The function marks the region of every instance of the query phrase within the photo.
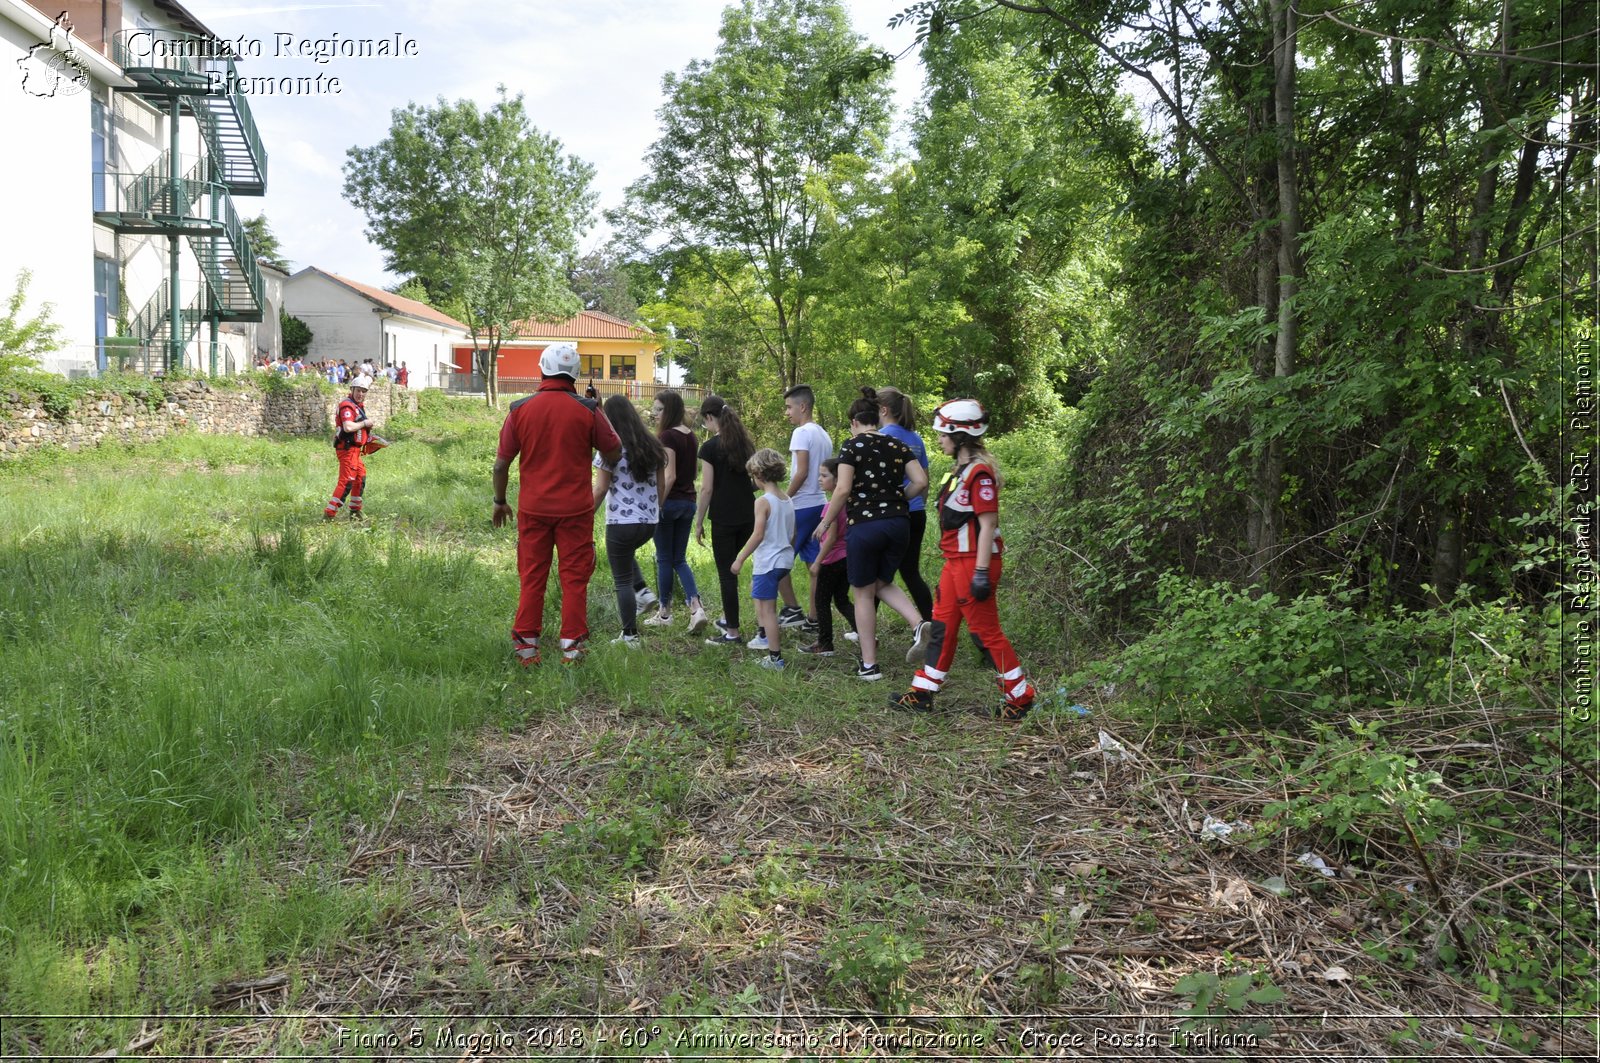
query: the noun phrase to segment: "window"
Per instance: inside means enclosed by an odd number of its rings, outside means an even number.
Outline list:
[[[599,378],[604,376],[604,355],[580,354],[580,375],[585,378]]]
[[[611,379],[624,380],[631,380],[636,378],[637,356],[614,356],[611,360],[611,370],[610,375]]]
[[[94,301],[96,352],[97,367],[103,372],[107,369],[106,352],[106,342],[109,321],[117,317],[120,311],[120,278],[118,264],[115,260],[97,257],[94,261],[95,294]]]

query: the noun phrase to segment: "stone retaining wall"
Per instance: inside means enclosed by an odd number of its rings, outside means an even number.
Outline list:
[[[59,446],[73,450],[107,441],[143,444],[183,430],[226,435],[307,434],[330,433],[338,398],[304,387],[275,391],[238,390],[213,387],[208,381],[192,380],[161,385],[168,401],[153,409],[141,398],[113,392],[84,395],[63,419],[52,415],[37,394],[0,388],[0,460],[44,447]],[[416,392],[379,383],[367,393],[365,408],[380,427],[399,409],[415,413],[417,406]]]

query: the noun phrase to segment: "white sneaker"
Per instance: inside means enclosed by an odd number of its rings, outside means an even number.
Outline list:
[[[622,645],[630,649],[636,650],[641,648],[642,643],[639,635],[632,635],[624,634],[610,641],[611,645]]]
[[[658,613],[640,622],[645,626],[668,626],[671,622],[671,618],[670,614],[664,613]]]
[[[931,632],[931,622],[925,620],[916,626],[913,642],[906,654],[906,663],[916,665],[925,663],[928,639]]]
[[[701,608],[696,608],[691,612],[688,629],[691,634],[697,634],[703,630],[709,622],[708,614]]]
[[[767,639],[764,633],[760,633],[746,643],[747,648],[754,650],[769,650],[769,645]]]
[[[647,588],[641,591],[637,591],[635,596],[636,602],[636,608],[641,609],[647,608],[658,603],[658,599],[653,592]]]
[[[845,639],[851,642],[859,643],[860,636],[858,632],[851,630],[853,631],[847,631],[844,635]]]

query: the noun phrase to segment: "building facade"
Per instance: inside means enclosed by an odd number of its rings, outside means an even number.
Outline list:
[[[71,375],[119,368],[148,372],[222,372],[249,365],[261,332],[244,326],[262,322],[268,313],[268,288],[239,215],[235,197],[265,194],[268,158],[244,96],[227,90],[236,78],[234,60],[211,31],[183,6],[168,0],[0,0],[0,130],[28,164],[0,167],[0,184],[14,204],[0,248],[0,294],[11,291],[21,268],[32,271],[27,313],[51,302],[66,344],[45,366]]]
[[[500,391],[506,394],[534,391],[541,381],[538,363],[544,348],[555,342],[573,342],[581,358],[580,388],[592,383],[601,394],[621,393],[636,399],[652,398],[658,388],[655,383],[659,345],[650,331],[603,312],[586,310],[572,318],[558,322],[530,320],[518,323],[514,335],[502,341],[497,365]],[[458,346],[455,352],[456,387],[478,389],[467,382],[477,378],[471,342]]]
[[[454,371],[451,361],[454,351],[467,335],[465,325],[424,303],[309,266],[288,278],[283,287],[284,310],[303,321],[313,333],[307,360],[343,359],[351,363],[370,358],[376,365],[406,365],[412,388],[441,386]]]

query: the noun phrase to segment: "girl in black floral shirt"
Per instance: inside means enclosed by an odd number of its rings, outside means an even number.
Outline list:
[[[856,676],[869,682],[883,678],[876,660],[876,600],[880,598],[904,617],[916,633],[907,661],[921,664],[929,626],[906,594],[892,583],[909,543],[908,502],[927,488],[927,475],[911,450],[902,443],[880,433],[877,400],[863,396],[850,406],[852,437],[840,447],[836,489],[819,525],[819,533],[828,526],[843,504],[847,517],[847,573],[854,592],[854,604],[862,661]]]

